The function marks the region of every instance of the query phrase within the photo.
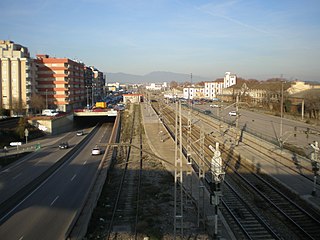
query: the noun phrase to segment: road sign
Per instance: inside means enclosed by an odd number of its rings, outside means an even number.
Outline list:
[[[24,132],[26,137],[27,137],[29,132],[27,128],[26,128]]]
[[[22,144],[22,142],[12,142],[11,141],[10,146],[21,146]]]

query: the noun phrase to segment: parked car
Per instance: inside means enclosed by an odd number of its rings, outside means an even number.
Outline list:
[[[92,155],[100,155],[101,153],[101,149],[97,146],[95,146],[92,150]]]
[[[237,112],[235,111],[230,111],[229,114],[229,116],[236,116],[237,114]]]
[[[221,107],[217,104],[211,104],[210,107],[214,108],[218,108]]]
[[[211,112],[210,110],[206,110],[205,109],[204,114],[208,115],[212,113]]]
[[[59,114],[58,112],[52,109],[46,109],[42,110],[42,115],[47,116],[55,116]]]
[[[59,148],[62,149],[68,149],[69,147],[69,146],[68,142],[63,142],[59,144]]]

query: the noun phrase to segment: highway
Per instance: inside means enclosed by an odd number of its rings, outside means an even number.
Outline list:
[[[61,150],[57,147],[61,141],[68,141],[71,147],[79,143],[82,138],[77,136],[74,132],[72,132],[62,136],[58,138],[48,139],[47,146],[40,151],[36,151],[27,155],[23,158],[15,163],[3,169],[0,173],[0,203],[2,203],[43,173],[45,171],[49,168],[68,152],[72,149]]]
[[[107,144],[106,139],[109,139],[112,129],[112,124],[107,124],[99,130],[97,134],[82,149],[78,149],[76,153],[52,175],[48,178],[36,189],[18,204],[1,219],[0,233],[1,239],[15,239],[19,240],[26,239],[34,240],[39,239],[64,239],[71,223],[81,207],[85,199],[97,171],[98,166],[103,155],[91,156],[91,150],[97,144]]]

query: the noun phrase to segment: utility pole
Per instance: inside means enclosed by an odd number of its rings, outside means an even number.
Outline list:
[[[282,149],[283,146],[282,145],[283,125],[283,87],[282,74],[281,76],[281,104],[280,109],[281,113],[280,126],[280,132],[279,136],[280,148]]]
[[[239,112],[239,94],[237,94],[236,99],[236,130],[235,128],[236,133],[235,144],[237,147],[239,143],[239,139],[237,138],[239,138],[238,134],[239,130],[238,127],[239,129],[239,115],[240,117]]]
[[[192,124],[192,115],[191,108],[189,105],[188,114],[187,133],[187,165],[188,165],[186,173],[186,178],[188,186],[187,189],[190,190],[190,196],[188,193],[186,196],[186,203],[188,206],[192,205],[193,186],[192,175],[192,166],[191,147],[191,142]]]
[[[305,102],[303,98],[302,102],[302,106],[301,113],[302,120],[304,120],[304,112]]]
[[[181,104],[178,99],[175,104],[176,108],[175,125],[175,159],[174,190],[174,236],[175,240],[179,230],[179,232],[181,237],[183,237],[183,175],[182,162],[183,158],[182,147],[182,127],[181,108]]]
[[[205,190],[204,181],[205,174],[204,155],[204,143],[205,137],[204,132],[202,128],[200,128],[200,152],[199,171],[198,175],[199,179],[198,199],[198,227],[200,227],[200,223],[202,222],[204,227],[204,210],[205,212],[204,203],[204,194]]]
[[[238,129],[239,125],[239,95],[237,95],[236,98],[236,129]]]

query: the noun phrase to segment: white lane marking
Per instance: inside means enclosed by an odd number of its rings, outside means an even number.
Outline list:
[[[18,239],[21,240],[25,237],[23,236]]]
[[[87,162],[87,159],[83,164],[84,166]]]
[[[58,195],[51,203],[50,206],[52,206],[59,197]]]
[[[19,177],[22,173],[20,173],[11,179],[13,179],[13,180]]]
[[[76,176],[76,173],[71,179],[72,182]]]
[[[42,161],[40,160],[38,161],[34,164],[36,166]]]

